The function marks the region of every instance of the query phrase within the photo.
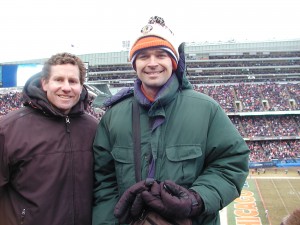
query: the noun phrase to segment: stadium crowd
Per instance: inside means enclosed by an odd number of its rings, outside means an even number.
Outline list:
[[[300,83],[246,83],[239,83],[241,84],[219,85],[194,85],[194,88],[198,91],[205,93],[212,97],[220,103],[223,108],[227,113],[234,112],[251,112],[274,111],[287,111],[300,110]]]
[[[227,113],[246,112],[282,111],[289,111],[300,110],[300,82],[296,83],[247,83],[220,85],[194,85],[194,89],[200,92],[202,92],[210,96],[220,103],[222,107]],[[15,108],[20,107],[18,100],[20,99],[20,93],[12,91],[8,93],[0,95],[1,105],[0,114],[4,115],[8,111],[12,110]]]
[[[280,111],[287,111],[300,110],[300,83],[298,82],[279,83],[271,82],[267,82],[263,83],[249,83],[227,84],[209,85],[211,84],[198,84],[194,85],[194,89],[198,91],[206,94],[212,97],[220,103],[222,107],[227,113],[244,112]],[[130,82],[126,83],[120,83],[115,81],[109,84],[114,87],[132,87],[133,83]]]
[[[232,122],[236,127],[240,133],[246,140],[251,151],[250,160],[256,162],[268,161],[275,159],[295,158],[300,157],[300,140],[294,138],[300,136],[300,115],[285,115],[235,116],[229,116]],[[300,88],[299,84],[288,84],[284,85],[274,84],[267,84],[249,85],[241,84],[237,87],[232,85],[210,86],[198,86],[196,90],[205,92],[219,102],[227,112],[237,112],[237,107],[232,101],[235,97],[233,90],[237,91],[238,95],[237,99],[241,102],[242,106],[240,106],[241,112],[250,111],[255,112],[267,110],[292,110],[299,109],[299,96]],[[22,107],[22,94],[17,91],[11,91],[6,93],[0,94],[0,117],[15,109]],[[290,93],[296,98],[297,102],[294,108],[289,104],[281,105],[286,97],[291,97],[281,94],[287,90],[292,90]],[[91,105],[87,108],[88,113],[100,119],[104,112],[101,110],[95,110]],[[268,96],[268,107],[264,107],[259,96],[259,89]],[[276,103],[277,109],[272,105]]]
[[[22,105],[22,96],[21,92],[15,91],[11,91],[9,92],[4,94],[0,94],[0,117],[7,114],[10,111],[12,111],[21,107]]]

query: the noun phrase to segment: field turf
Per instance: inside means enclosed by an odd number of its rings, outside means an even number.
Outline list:
[[[230,205],[226,207],[227,215],[226,221],[222,218],[221,224],[228,225],[279,225],[284,217],[291,213],[297,208],[300,208],[300,176],[297,171],[300,169],[299,167],[292,167],[290,168],[267,168],[265,172],[261,171],[253,171],[251,170],[243,189],[241,196],[234,201]]]

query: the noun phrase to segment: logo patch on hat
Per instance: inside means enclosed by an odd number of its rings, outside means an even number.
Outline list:
[[[141,30],[141,33],[145,34],[144,35],[150,32],[153,28],[152,26],[148,24],[149,25],[144,26]]]

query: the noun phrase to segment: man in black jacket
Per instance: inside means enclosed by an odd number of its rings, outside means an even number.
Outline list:
[[[84,86],[85,74],[85,67],[83,63],[77,56],[67,53],[61,53],[53,56],[45,63],[42,72],[35,75],[28,80],[23,89],[24,107],[1,118],[0,123],[0,225],[17,225],[21,224],[32,225],[87,225],[91,224],[91,216],[93,181],[93,158],[92,145],[98,121],[97,119],[85,113],[88,102],[88,92]]]

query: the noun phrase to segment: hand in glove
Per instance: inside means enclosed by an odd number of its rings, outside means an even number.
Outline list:
[[[144,207],[144,203],[142,198],[141,197],[141,193],[144,191],[149,191],[151,186],[153,182],[153,180],[148,180],[141,181],[135,184],[126,190],[121,197],[115,207],[114,212],[115,217],[118,218],[120,223],[129,223],[133,220],[139,217],[142,212]]]
[[[189,190],[173,182],[173,181],[168,180],[160,183],[161,184],[155,183],[153,184],[150,192],[143,192],[141,195],[145,203],[146,204],[158,213],[165,217],[182,219],[199,215],[202,211],[203,207],[203,203],[201,198],[198,193],[192,190]]]

